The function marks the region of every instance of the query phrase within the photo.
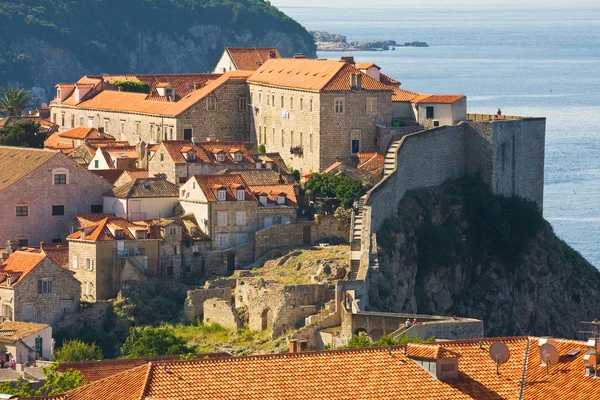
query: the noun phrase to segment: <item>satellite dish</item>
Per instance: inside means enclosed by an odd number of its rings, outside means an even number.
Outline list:
[[[48,107],[47,103],[42,103],[41,108],[48,108]]]
[[[490,358],[496,363],[496,371],[499,375],[499,367],[510,359],[510,351],[504,343],[500,342],[494,342],[489,349]]]
[[[557,364],[559,360],[559,354],[556,348],[552,344],[546,343],[540,346],[540,357],[542,361],[542,365],[548,364],[552,366]]]

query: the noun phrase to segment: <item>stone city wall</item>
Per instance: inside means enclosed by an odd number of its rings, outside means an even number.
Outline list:
[[[232,301],[233,292],[231,287],[225,286],[226,287],[208,288],[201,288],[188,291],[184,306],[184,314],[187,321],[192,321],[197,318],[202,317],[204,313],[204,302],[209,299],[220,299],[228,302]]]
[[[203,322],[208,325],[215,323],[229,329],[236,330],[242,327],[242,324],[236,310],[233,308],[230,300],[225,300],[216,298],[212,298],[205,301],[203,305]]]
[[[426,322],[412,327],[406,330],[406,334],[411,337],[415,337],[417,336],[423,338],[435,337],[437,339],[454,340],[463,339],[484,338],[484,326],[483,321],[471,319],[459,319],[437,322]]]
[[[390,127],[379,125],[376,128],[376,139],[377,151],[385,155],[393,142],[402,138],[403,136],[420,131],[424,128],[418,125],[411,126],[397,127]]]

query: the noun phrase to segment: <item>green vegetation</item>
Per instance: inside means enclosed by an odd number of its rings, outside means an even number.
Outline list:
[[[43,148],[43,144],[47,136],[46,132],[40,130],[40,124],[32,121],[24,121],[8,126],[0,132],[0,145],[26,147],[39,148]]]
[[[70,369],[63,373],[58,373],[58,365],[55,364],[48,368],[41,367],[46,376],[45,384],[36,390],[32,387],[31,383],[21,376],[14,383],[8,382],[0,383],[0,393],[7,393],[21,397],[44,396],[59,394],[83,385],[84,382],[83,377],[79,371]]]
[[[193,350],[188,347],[185,340],[177,336],[172,328],[167,326],[156,327],[130,328],[130,334],[121,348],[121,353],[124,358],[132,358],[152,356],[158,356],[178,354],[186,354]]]
[[[347,208],[351,208],[355,200],[357,200],[363,188],[363,184],[359,181],[341,175],[339,176],[327,174],[312,173],[306,184],[306,189],[314,196],[318,198],[338,198],[341,202],[341,206]]]
[[[258,153],[259,153],[263,154],[266,153],[266,148],[265,144],[259,144],[257,149]]]
[[[71,339],[63,342],[60,348],[55,351],[54,356],[55,361],[60,362],[74,362],[79,361],[100,360],[104,358],[102,350],[94,343],[89,344],[77,339]]]
[[[114,85],[120,88],[124,91],[129,92],[150,93],[150,85],[146,83],[142,82],[130,81],[120,81],[118,80],[113,82]]]
[[[353,335],[346,346],[340,348],[345,349],[375,347],[401,345],[411,343],[430,343],[434,341],[434,337],[424,339],[417,336],[413,337],[410,337],[406,334],[402,334],[400,338],[395,339],[390,335],[384,335],[377,341],[373,341],[363,332],[361,332],[357,335]]]
[[[199,41],[197,25],[210,25],[220,27],[224,38],[223,45],[236,34],[240,36],[245,29],[258,39],[263,38],[267,30],[296,35],[305,43],[314,45],[312,37],[302,26],[271,5],[268,1],[258,0],[106,0],[88,1],[65,0],[29,0],[25,1],[0,1],[0,37],[4,38],[0,46],[0,82],[17,81],[27,85],[33,84],[31,71],[35,66],[29,56],[14,51],[15,47],[23,48],[22,39],[45,40],[49,45],[74,53],[86,70],[124,73],[130,70],[130,58],[128,54],[139,46],[140,36],[152,35],[151,39],[161,33],[171,35],[181,41]],[[147,40],[144,47],[144,57],[164,57],[160,52],[161,43],[157,40]],[[205,55],[215,62],[222,50],[221,46],[213,53]]]
[[[35,105],[35,100],[30,91],[25,89],[8,87],[0,89],[0,115],[16,116],[20,116],[23,111]]]

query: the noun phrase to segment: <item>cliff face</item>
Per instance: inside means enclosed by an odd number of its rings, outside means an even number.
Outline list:
[[[567,338],[584,337],[576,331],[588,329],[580,321],[591,320],[600,316],[600,306],[596,300],[600,295],[600,272],[554,234],[551,227],[541,216],[533,204],[521,199],[495,197],[484,184],[473,178],[449,183],[440,187],[409,192],[399,204],[397,217],[389,220],[378,234],[380,273],[372,275],[370,296],[373,309],[384,311],[466,316],[483,319],[487,336],[512,335],[548,335]]]
[[[284,58],[300,52],[310,57],[317,56],[313,38],[302,26],[262,0],[240,0],[233,2],[209,0],[102,0],[93,2],[62,0],[24,0],[17,2],[0,0],[0,17],[4,21],[0,29],[3,40],[0,44],[0,86],[9,85],[32,88],[38,98],[45,100],[53,97],[54,85],[60,82],[73,82],[85,74],[170,73],[203,72],[211,71],[225,47],[277,47]]]

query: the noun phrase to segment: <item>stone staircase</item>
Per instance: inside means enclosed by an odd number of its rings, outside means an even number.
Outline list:
[[[354,223],[352,229],[351,255],[350,260],[350,273],[349,280],[356,280],[359,271],[360,265],[360,253],[362,244],[361,241],[362,237],[363,219],[363,207],[366,197],[366,195],[359,198],[358,203],[358,208],[357,213],[354,217]]]
[[[385,157],[384,164],[384,177],[389,176],[393,171],[395,167],[396,150],[397,150],[400,145],[400,140],[396,140],[398,141],[394,141],[388,150]]]

